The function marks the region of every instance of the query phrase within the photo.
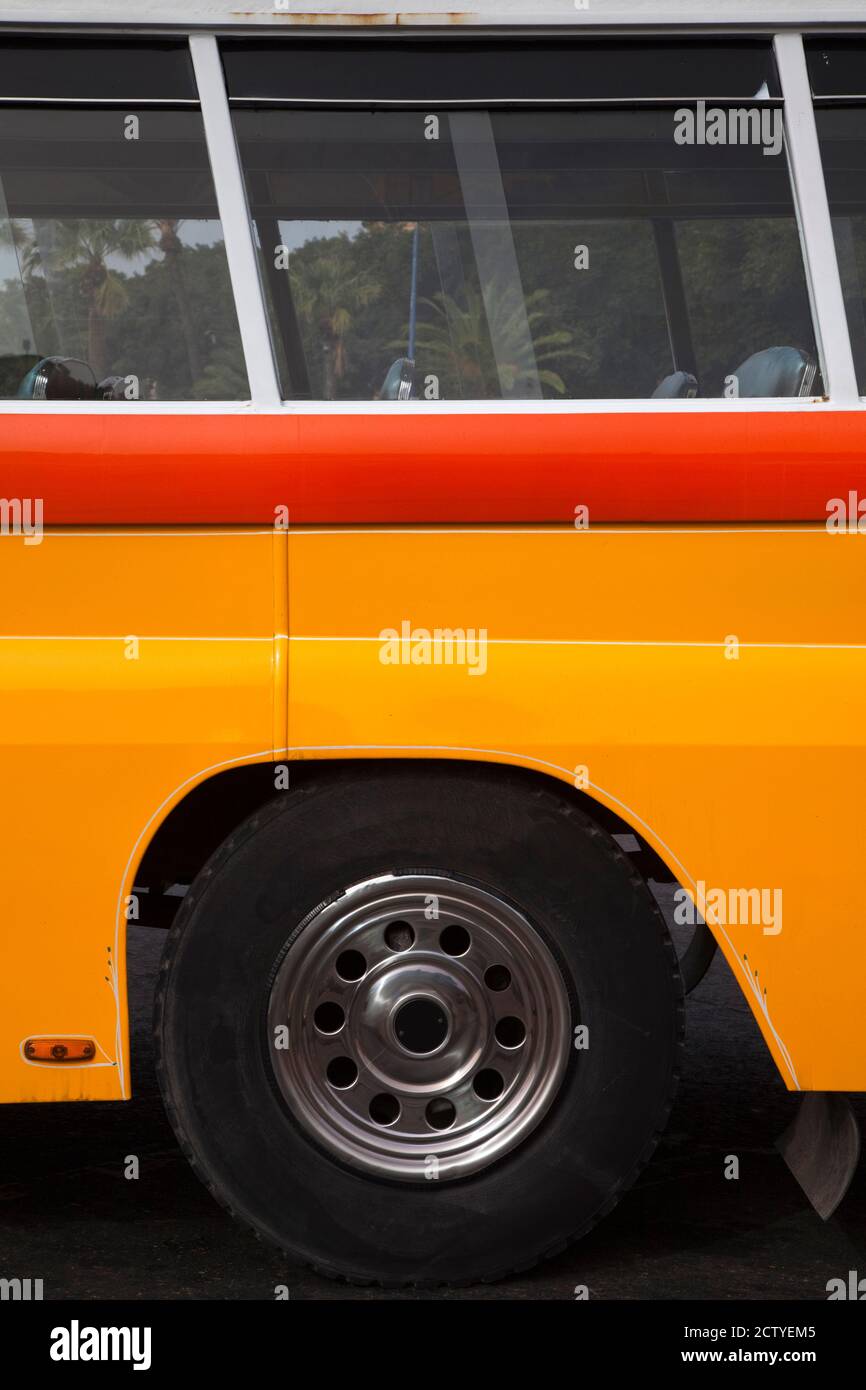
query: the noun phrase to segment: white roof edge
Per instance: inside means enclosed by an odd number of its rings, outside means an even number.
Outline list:
[[[0,24],[37,28],[51,25],[181,29],[262,26],[274,32],[303,28],[342,27],[377,28],[477,26],[482,27],[566,27],[576,29],[637,28],[726,29],[866,25],[865,0],[726,0],[723,5],[717,0],[534,0],[466,0],[467,9],[454,9],[455,0],[404,0],[394,9],[366,0],[227,0],[135,0],[63,0],[0,0]]]

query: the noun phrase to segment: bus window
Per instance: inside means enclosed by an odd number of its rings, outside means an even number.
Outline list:
[[[866,395],[866,105],[817,109],[816,117],[834,234],[859,391]]]
[[[0,108],[0,398],[35,399],[57,395],[82,399],[239,400],[249,394],[200,114],[194,110],[31,107]]]
[[[783,140],[781,108],[761,95],[749,111],[758,121],[737,126],[737,111],[722,111],[744,138],[713,144],[700,137],[681,139],[684,107],[442,111],[281,109],[238,106],[233,111],[287,397],[331,400],[393,398],[562,400],[640,398],[662,395],[806,395],[814,382],[817,357]],[[667,387],[677,373],[693,387],[672,393]],[[699,114],[694,101],[689,108],[694,130]]]
[[[795,217],[768,212],[746,217],[733,212],[733,216],[683,219],[677,226],[677,241],[689,311],[689,320],[703,393],[709,396],[759,394],[748,389],[741,366],[757,353],[763,357],[784,347],[806,366],[805,380],[794,376],[789,388],[772,394],[801,395],[822,393],[815,370],[817,355]]]

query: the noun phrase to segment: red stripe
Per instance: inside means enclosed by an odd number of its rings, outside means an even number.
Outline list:
[[[45,525],[96,523],[272,523],[276,506],[289,506],[291,523],[572,522],[576,505],[586,505],[594,522],[729,521],[825,521],[828,501],[853,489],[866,498],[866,410],[839,410],[817,405],[796,410],[764,412],[422,415],[129,415],[8,415],[3,418],[0,495],[7,498],[43,497]]]

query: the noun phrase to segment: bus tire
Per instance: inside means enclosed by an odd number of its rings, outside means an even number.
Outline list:
[[[439,1286],[498,1279],[560,1251],[608,1213],[648,1160],[669,1114],[679,1074],[683,1025],[682,989],[675,951],[652,893],[611,838],[557,785],[515,770],[457,763],[393,764],[322,777],[256,811],[216,852],[194,882],[170,930],[160,971],[155,1013],[157,1067],[167,1111],[185,1155],[215,1197],[261,1237],[323,1274],[365,1284]]]

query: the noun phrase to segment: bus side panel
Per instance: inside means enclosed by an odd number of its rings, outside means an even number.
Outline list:
[[[0,809],[0,869],[4,967],[0,981],[0,1099],[4,1101],[114,1099],[130,1095],[125,972],[125,902],[149,836],[177,798],[216,766],[237,759],[271,758],[274,738],[275,541],[269,533],[48,531],[38,545],[10,535],[0,538],[0,736],[3,746]],[[23,1056],[27,1038],[79,1036],[97,1043],[91,1063],[33,1063]]]
[[[831,535],[822,527],[755,528],[631,528],[292,532],[289,543],[290,637],[290,741],[298,756],[397,756],[481,758],[524,765],[581,784],[645,835],[692,894],[702,885],[716,912],[713,928],[789,1088],[866,1090],[866,1044],[861,1023],[864,953],[859,875],[863,859],[862,800],[866,774],[866,615],[863,603],[866,551],[855,536]],[[437,629],[488,637],[486,647],[448,643],[424,642]],[[579,925],[580,885],[575,883],[575,918]]]

